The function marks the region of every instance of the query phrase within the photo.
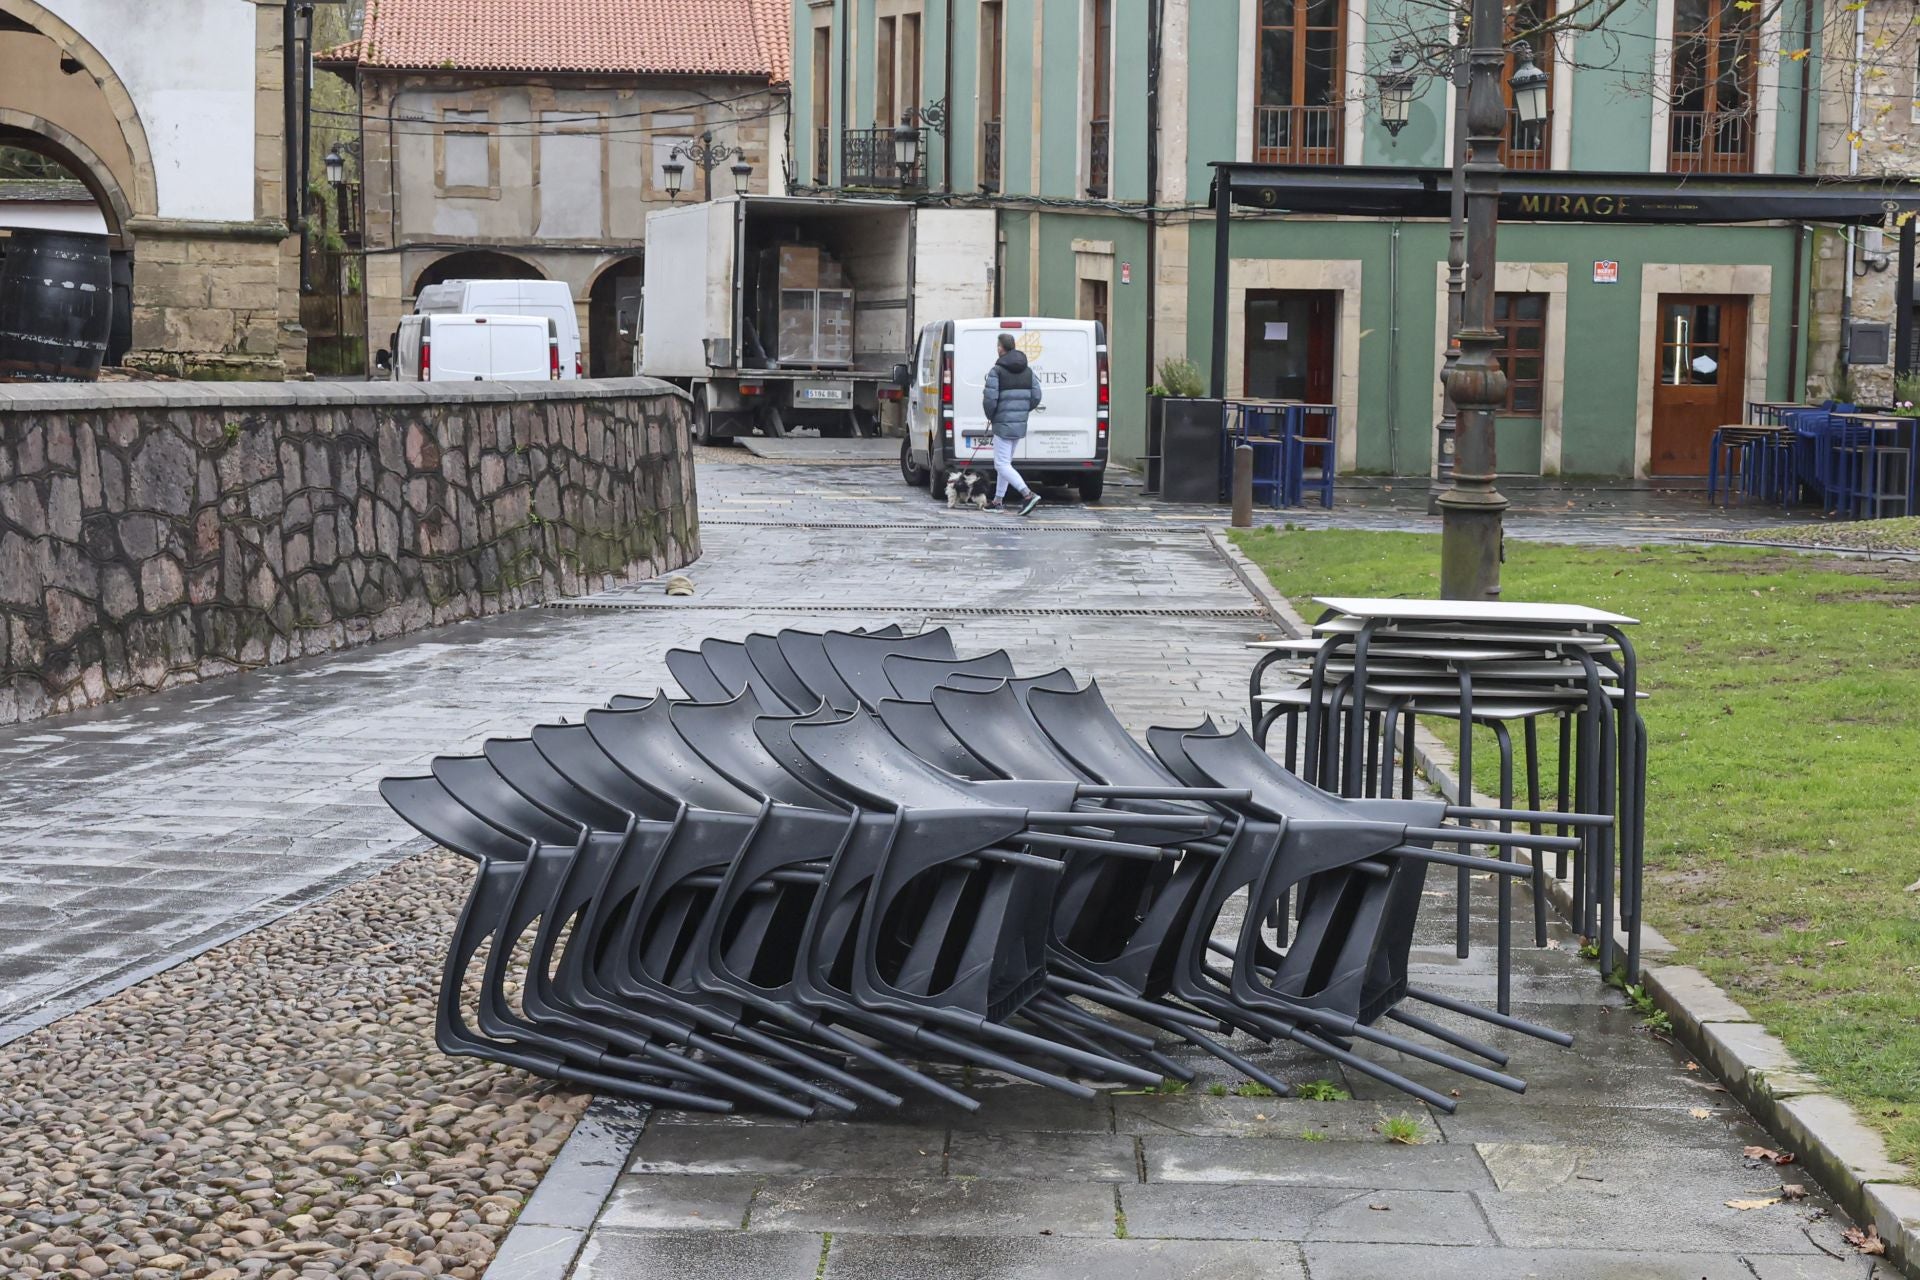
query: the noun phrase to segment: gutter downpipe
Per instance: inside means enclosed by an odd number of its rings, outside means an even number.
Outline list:
[[[298,160],[296,153],[299,133],[299,115],[297,102],[296,57],[297,37],[295,0],[286,0],[283,6],[283,108],[284,121],[283,146],[286,183],[286,216],[290,230],[297,228],[302,220],[301,185],[296,167]]]
[[[1157,290],[1157,210],[1159,194],[1159,121],[1160,99],[1159,81],[1164,17],[1164,0],[1149,0],[1148,17],[1146,201],[1147,242],[1144,262],[1146,302],[1145,336],[1146,358],[1145,380],[1148,386],[1155,382]]]
[[[1789,361],[1786,394],[1789,399],[1799,400],[1804,389],[1800,372],[1804,298],[1807,282],[1803,280],[1808,224],[1797,221],[1794,225],[1794,237],[1791,279]],[[1800,63],[1797,175],[1805,176],[1808,171],[1811,98],[1811,76],[1815,59],[1812,53],[1812,11],[1814,0],[1801,0],[1801,49],[1807,51]]]
[[[850,127],[849,67],[850,12],[855,0],[836,0],[840,19],[840,81],[839,85],[841,148],[841,166],[833,171],[841,182],[831,185],[844,186],[844,134]],[[830,133],[829,146],[834,144]]]
[[[1859,169],[1859,141],[1862,124],[1861,115],[1865,37],[1865,4],[1854,12],[1854,40],[1852,84],[1850,97],[1848,175],[1851,179],[1857,176]],[[1847,230],[1847,263],[1843,294],[1841,347],[1843,364],[1851,359],[1851,318],[1857,257],[1858,228],[1850,225]]]
[[[1389,375],[1386,388],[1386,416],[1389,446],[1388,475],[1399,476],[1397,463],[1399,434],[1397,397],[1401,324],[1400,309],[1401,219],[1395,218],[1392,224],[1390,235],[1388,265],[1389,339]]]
[[[942,98],[946,105],[943,117],[942,140],[943,162],[943,189],[950,198],[953,194],[952,134],[955,99],[953,80],[955,27],[954,10],[958,0],[943,0],[945,13],[945,41]]]

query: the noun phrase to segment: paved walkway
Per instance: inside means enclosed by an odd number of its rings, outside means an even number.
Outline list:
[[[1204,539],[1197,512],[1152,507],[1121,490],[1099,511],[1052,503],[1030,520],[944,510],[879,466],[792,467],[725,454],[702,457],[705,557],[691,569],[698,595],[670,602],[650,585],[459,627],[0,733],[0,1041],[400,855],[411,842],[372,791],[379,777],[664,680],[664,650],[706,636],[788,625],[950,625],[962,650],[1007,646],[1023,670],[1064,665],[1096,675],[1131,726],[1236,715],[1248,641],[1267,626]],[[837,1125],[653,1118],[574,1272],[589,1277],[1125,1277],[1564,1276],[1763,1280],[1866,1276],[1817,1198],[1739,1211],[1726,1202],[1778,1196],[1780,1171],[1741,1156],[1761,1136],[1728,1098],[1638,1023],[1567,948],[1528,957],[1516,988],[1520,1012],[1579,1034],[1573,1054],[1515,1040],[1514,1069],[1533,1083],[1523,1098],[1462,1084],[1460,1115],[1442,1119],[1316,1061],[1272,1055],[1284,1077],[1331,1080],[1357,1095],[1341,1103],[1214,1095],[1237,1084],[1209,1070],[1183,1095],[1111,1094],[1084,1104],[977,1078],[987,1104],[972,1118],[927,1106]],[[1484,995],[1485,954],[1460,964],[1434,931],[1416,955],[1427,986]],[[1383,1113],[1415,1118],[1425,1141],[1395,1147],[1374,1130]],[[1452,916],[1441,891],[1427,914],[1432,931]]]

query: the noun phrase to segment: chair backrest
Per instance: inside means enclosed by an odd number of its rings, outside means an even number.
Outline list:
[[[885,672],[883,664],[888,656],[896,654],[957,661],[950,633],[944,628],[936,628],[910,637],[885,637],[844,632],[829,633],[823,637],[823,650],[841,680],[868,707],[876,706],[881,699],[895,696],[896,692]]]
[[[671,723],[668,700],[661,699],[646,707],[629,711],[593,710],[586,713],[585,725],[597,744],[623,771],[661,798],[711,810],[736,813],[758,812],[761,801],[730,782],[688,745]]]

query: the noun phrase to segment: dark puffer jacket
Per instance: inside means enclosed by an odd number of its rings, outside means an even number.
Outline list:
[[[1027,435],[1029,414],[1042,404],[1042,392],[1023,352],[1016,349],[1001,354],[985,378],[983,406],[995,436],[1007,439],[1021,439]]]

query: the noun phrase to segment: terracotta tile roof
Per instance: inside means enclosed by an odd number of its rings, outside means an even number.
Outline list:
[[[790,0],[370,0],[361,39],[321,53],[316,60],[327,66],[366,68],[733,75],[787,83],[790,76]]]

